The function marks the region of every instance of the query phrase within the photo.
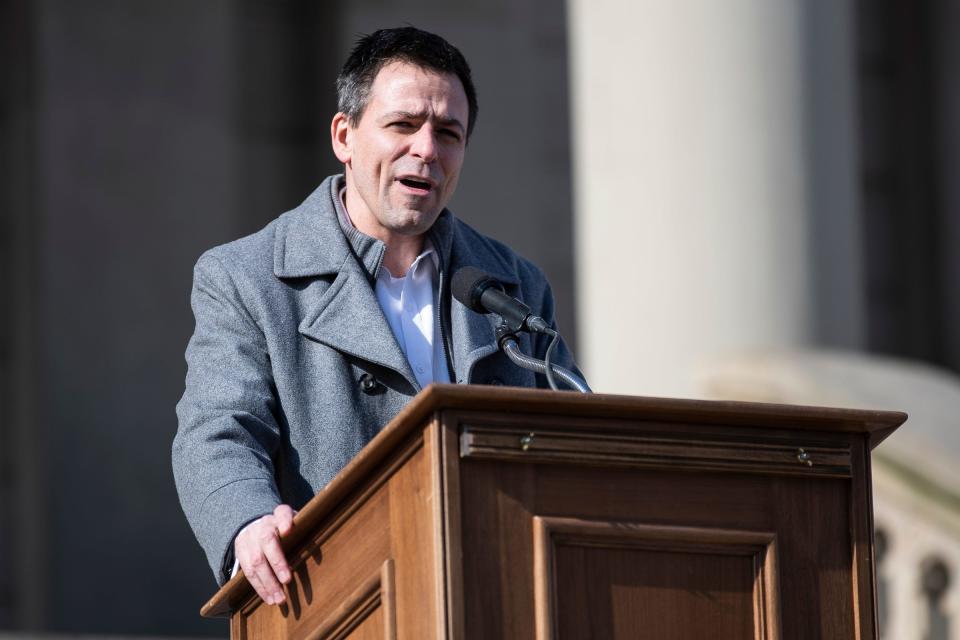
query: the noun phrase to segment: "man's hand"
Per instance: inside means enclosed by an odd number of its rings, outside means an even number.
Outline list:
[[[248,580],[266,604],[281,604],[285,599],[282,586],[290,581],[291,574],[280,544],[280,537],[285,536],[293,528],[293,518],[296,512],[289,505],[281,504],[272,513],[254,521],[241,530],[234,542],[235,557]]]

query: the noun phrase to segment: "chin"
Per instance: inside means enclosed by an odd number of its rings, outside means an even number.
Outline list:
[[[395,232],[410,236],[423,234],[430,228],[439,216],[440,211],[432,212],[424,212],[417,210],[405,210],[396,218],[394,228]]]

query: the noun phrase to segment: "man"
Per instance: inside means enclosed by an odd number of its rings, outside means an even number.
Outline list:
[[[185,393],[178,406],[179,429],[173,445],[173,465],[181,504],[221,584],[238,565],[266,603],[279,604],[284,598],[281,585],[291,578],[279,541],[293,526],[293,514],[327,483],[422,388],[433,381],[544,387],[543,379],[513,365],[498,351],[494,336],[495,318],[477,314],[449,296],[450,275],[462,266],[476,266],[506,284],[508,293],[522,299],[551,324],[554,318],[553,295],[540,269],[456,219],[445,208],[456,187],[468,140],[477,118],[477,103],[468,65],[460,52],[438,36],[412,28],[382,30],[360,39],[337,80],[339,107],[331,126],[333,152],[344,165],[344,175],[328,177],[301,206],[283,215],[256,234],[206,252],[197,263],[191,300],[197,325],[187,350],[188,370]],[[547,340],[523,335],[520,346],[543,358]],[[570,352],[561,343],[554,362],[574,369]]]

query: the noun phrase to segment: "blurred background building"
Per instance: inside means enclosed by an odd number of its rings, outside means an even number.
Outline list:
[[[688,0],[336,1],[288,0],[0,0],[0,267],[9,285],[0,305],[0,632],[226,637],[226,624],[197,617],[216,585],[178,507],[168,455],[185,371],[183,352],[193,324],[188,304],[192,265],[204,249],[249,233],[298,203],[336,166],[328,144],[336,72],[359,33],[408,23],[440,33],[462,49],[473,67],[482,109],[452,210],[544,266],[557,291],[561,323],[596,391],[906,409],[912,419],[876,451],[874,469],[882,628],[889,639],[960,639],[960,476],[960,294],[960,5],[944,0]]]

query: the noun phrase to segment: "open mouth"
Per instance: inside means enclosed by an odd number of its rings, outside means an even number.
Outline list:
[[[432,189],[432,185],[428,182],[419,180],[412,178],[400,178],[399,182],[408,188],[424,192],[428,192]]]

